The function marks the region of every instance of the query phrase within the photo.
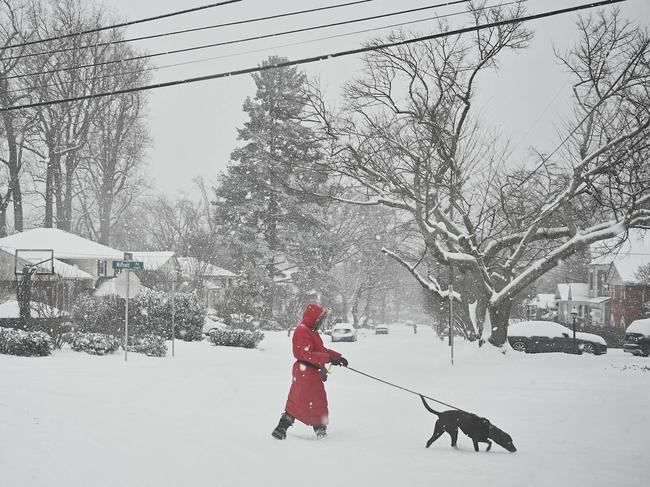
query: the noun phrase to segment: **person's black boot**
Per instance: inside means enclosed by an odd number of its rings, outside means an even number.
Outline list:
[[[326,425],[314,425],[313,428],[316,434],[318,440],[323,439],[327,437]]]
[[[272,433],[272,436],[277,439],[283,440],[287,438],[286,437],[287,429],[294,423],[294,418],[289,414],[285,412],[282,415],[278,424]]]

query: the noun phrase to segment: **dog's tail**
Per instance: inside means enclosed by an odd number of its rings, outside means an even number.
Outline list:
[[[425,399],[421,394],[420,397],[424,406],[427,410],[428,411],[438,416],[440,416],[440,412],[437,411],[431,408],[428,404]]]

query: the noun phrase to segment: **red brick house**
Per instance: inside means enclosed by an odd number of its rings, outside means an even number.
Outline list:
[[[590,296],[610,296],[611,312],[610,322],[612,326],[624,328],[634,320],[644,318],[650,309],[650,285],[641,283],[636,275],[640,267],[650,263],[650,232],[637,231],[629,232],[629,238],[618,248],[612,251],[612,247],[619,242],[613,240],[607,241],[592,250],[594,256],[589,266],[589,288]]]

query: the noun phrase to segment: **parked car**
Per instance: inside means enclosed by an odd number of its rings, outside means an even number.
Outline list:
[[[528,353],[555,352],[574,353],[573,330],[554,322],[544,321],[524,321],[508,325],[508,341],[514,350]],[[607,344],[603,338],[595,334],[580,332],[576,332],[576,347],[575,354],[584,352],[599,355],[607,353]]]
[[[650,355],[650,318],[635,320],[626,328],[623,351],[646,357]]]
[[[376,335],[383,334],[387,334],[389,333],[389,329],[387,325],[383,324],[377,324],[375,327],[375,333]]]
[[[357,341],[357,332],[353,325],[349,323],[342,322],[336,324],[332,327],[331,336],[331,341],[333,342],[348,341],[352,342]]]

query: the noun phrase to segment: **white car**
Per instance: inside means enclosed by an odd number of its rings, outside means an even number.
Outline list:
[[[349,323],[337,323],[332,327],[331,334],[331,341],[334,342],[344,341],[348,341],[352,342],[357,341],[357,332],[353,325]]]

